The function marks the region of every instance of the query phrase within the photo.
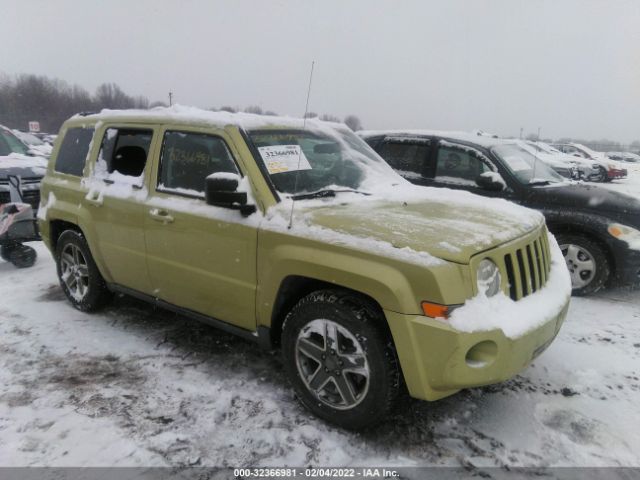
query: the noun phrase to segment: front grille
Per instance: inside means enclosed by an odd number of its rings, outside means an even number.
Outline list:
[[[545,285],[550,271],[550,260],[548,240],[546,234],[546,230],[537,238],[525,245],[520,246],[503,255],[504,267],[507,276],[509,295],[513,300],[518,300],[531,294],[534,293]]]
[[[23,189],[22,192],[23,201],[28,204],[31,205],[34,210],[38,209],[40,201],[40,193],[39,189]],[[10,202],[10,191],[0,190],[0,205]]]
[[[25,190],[22,192],[23,200],[24,202],[30,204],[35,211],[38,209],[40,201],[40,190]]]

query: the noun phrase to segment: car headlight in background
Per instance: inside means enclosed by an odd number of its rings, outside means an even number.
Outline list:
[[[640,231],[622,224],[613,223],[609,225],[608,230],[609,234],[621,241],[625,241],[631,249],[640,250]]]
[[[487,297],[491,297],[500,292],[501,286],[501,276],[498,267],[492,260],[485,258],[479,263],[477,271],[477,284],[478,292],[485,294]]]

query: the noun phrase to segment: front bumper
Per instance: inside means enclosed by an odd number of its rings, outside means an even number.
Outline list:
[[[455,330],[445,322],[418,315],[406,315],[388,311],[384,312],[387,318],[397,350],[404,378],[411,396],[425,400],[435,400],[454,394],[460,389],[496,383],[509,379],[521,371],[537,356],[548,347],[557,334],[566,316],[569,304],[569,297],[563,307],[541,326],[515,339],[507,338],[500,329],[483,332],[466,333]]]
[[[640,283],[640,251],[629,248],[626,242],[615,241],[611,249],[614,255],[615,261],[615,274],[613,280],[616,285],[636,284]]]

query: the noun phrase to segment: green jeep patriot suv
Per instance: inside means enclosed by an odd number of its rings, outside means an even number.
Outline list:
[[[42,185],[39,219],[42,236],[55,257],[60,284],[70,302],[81,311],[93,311],[106,303],[112,292],[126,293],[237,334],[266,347],[281,347],[285,369],[300,401],[316,415],[347,428],[362,428],[378,422],[392,407],[403,382],[413,397],[433,401],[465,388],[503,381],[523,369],[552,342],[566,316],[571,288],[563,257],[539,214],[501,200],[486,199],[468,193],[416,187],[397,175],[369,146],[342,125],[310,120],[208,112],[180,106],[142,111],[112,111],[73,117],[63,125]]]

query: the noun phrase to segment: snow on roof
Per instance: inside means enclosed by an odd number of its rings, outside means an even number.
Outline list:
[[[447,138],[452,140],[456,140],[473,143],[486,147],[515,142],[515,140],[511,139],[495,138],[491,136],[481,135],[474,133],[462,131],[444,131],[420,129],[407,129],[405,130],[395,129],[389,130],[361,130],[356,133],[362,137],[387,136],[400,136],[409,137],[413,136],[417,137],[432,136]]]
[[[260,115],[248,113],[233,113],[222,111],[217,112],[205,110],[195,107],[180,105],[175,105],[170,107],[160,107],[144,110],[139,109],[117,110],[105,109],[98,113],[85,115],[77,114],[71,118],[75,120],[84,119],[102,121],[107,120],[111,121],[120,119],[129,120],[165,121],[203,124],[221,127],[233,125],[246,129],[252,129],[281,126],[301,129],[305,124],[304,119],[287,116],[278,116]],[[320,128],[329,126],[335,128],[346,128],[345,124],[314,119],[306,119],[306,126]]]

